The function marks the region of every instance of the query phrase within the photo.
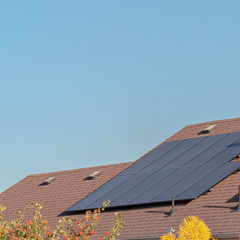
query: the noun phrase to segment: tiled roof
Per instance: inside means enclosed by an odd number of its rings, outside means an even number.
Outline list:
[[[8,219],[12,219],[16,216],[16,212],[23,209],[32,202],[35,201],[39,203],[43,206],[42,213],[45,218],[49,221],[51,225],[56,225],[58,221],[58,215],[75,203],[102,185],[127,167],[133,163],[131,162],[125,162],[127,163],[111,164],[111,165],[92,167],[79,169],[39,174],[29,175],[2,193],[0,195],[0,204],[7,207],[5,214]],[[95,171],[101,171],[101,173],[95,180],[83,180]],[[40,185],[50,177],[55,177],[55,181],[54,181],[48,185]]]
[[[183,139],[200,137],[204,136],[199,134],[201,131],[210,125],[216,125],[216,126],[208,135],[208,136],[212,135],[216,135],[226,133],[235,132],[240,131],[240,118],[232,118],[234,119],[230,119],[222,120],[212,121],[196,124],[188,125],[179,131],[169,138],[168,137],[167,141],[171,141]]]
[[[115,209],[122,214],[123,218],[126,222],[126,226],[121,233],[121,238],[154,237],[166,233],[166,229],[170,227],[176,228],[186,216],[196,215],[204,220],[210,228],[213,233],[219,233],[240,232],[240,212],[234,212],[233,209],[238,203],[238,185],[240,185],[240,172],[236,172],[228,177],[212,188],[210,192],[194,200],[176,205],[177,212],[170,217],[166,217],[166,212],[170,211],[170,204],[157,204],[149,206],[134,207]],[[45,219],[49,221],[52,226],[57,224],[60,214],[65,210],[116,175],[132,164],[131,162],[116,164],[65,171],[51,173],[30,175],[0,194],[0,204],[7,206],[6,215],[9,219],[13,218],[17,210],[22,209],[33,200],[37,201],[43,206],[42,213]],[[240,117],[235,119],[223,120],[197,124],[187,126],[165,141],[199,137],[198,133],[209,125],[216,124],[215,128],[209,135],[240,131]],[[109,227],[112,222],[115,210],[109,210],[101,215],[100,223],[98,227],[98,232],[100,235]],[[101,175],[92,181],[82,180],[94,171],[101,171]],[[49,185],[39,186],[44,180],[54,175],[57,179]]]

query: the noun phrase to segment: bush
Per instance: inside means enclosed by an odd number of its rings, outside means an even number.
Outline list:
[[[207,225],[201,220],[197,217],[195,216],[191,216],[193,217],[189,217],[185,218],[179,228],[179,230],[175,235],[174,232],[172,232],[168,233],[168,234],[161,237],[161,240],[206,240],[213,239],[209,229]]]
[[[42,219],[40,211],[42,207],[39,203],[34,202],[22,212],[17,212],[17,218],[14,220],[9,222],[3,220],[3,213],[6,208],[0,206],[0,240],[21,240],[26,239],[53,240],[62,239],[63,237],[67,240],[87,240],[95,234],[94,228],[96,227],[98,220],[99,216],[105,209],[109,204],[109,200],[103,203],[102,208],[97,209],[93,211],[90,210],[86,212],[86,214],[83,220],[79,220],[75,217],[68,218],[64,217],[59,220],[59,224],[52,230],[50,230],[47,220]],[[110,230],[106,231],[104,236],[101,238],[104,240],[114,240],[124,226],[125,222],[121,220],[121,215],[116,212],[115,217],[113,222],[113,226]],[[33,218],[29,221],[24,220],[25,213],[33,210]]]

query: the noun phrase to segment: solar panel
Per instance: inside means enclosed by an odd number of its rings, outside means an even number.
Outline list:
[[[101,207],[103,201],[109,199],[111,202],[110,207],[116,207],[165,202],[171,201],[172,195],[177,200],[190,200],[195,198],[207,191],[219,182],[232,173],[240,168],[240,161],[231,162],[230,160],[240,153],[240,132],[225,134],[189,139],[167,142],[161,145],[149,153],[96,190],[65,211],[76,211],[96,208]]]
[[[188,139],[184,141],[183,141],[177,146],[166,154],[161,157],[157,159],[142,170],[143,171],[155,171],[164,168],[172,168],[171,163],[176,159],[179,157],[183,156],[193,147],[197,144],[203,140],[200,138],[196,138],[194,139]]]
[[[136,198],[136,197],[145,192],[150,188],[156,183],[161,181],[174,172],[177,169],[165,169],[157,171],[148,178],[143,181],[144,182],[139,183],[136,185],[131,189],[125,193],[123,194],[115,200],[113,201],[111,201],[111,206],[116,206],[125,205],[129,205],[127,204]]]
[[[231,162],[231,164],[227,164],[227,163],[216,169],[212,171],[209,175],[205,177],[200,181],[198,183],[194,184],[186,191],[176,197],[177,200],[181,200],[192,199],[197,197],[205,192],[210,189],[219,182],[238,169],[240,166],[239,162]]]
[[[98,205],[99,201],[102,202],[109,198],[113,201],[126,192],[132,188],[137,184],[142,182],[143,180],[147,178],[154,173],[150,172],[142,172],[138,174],[134,174],[124,182],[116,187],[110,192],[102,196],[95,202],[90,205],[89,204],[89,208],[96,208],[100,205]]]
[[[138,161],[129,167],[120,174],[134,174],[140,171],[146,167],[148,165],[156,160],[162,156],[163,156],[172,150],[174,150],[175,147],[183,142],[185,140],[181,140],[179,141],[175,141],[167,142],[155,149],[144,157],[144,161]]]
[[[136,198],[132,201],[129,203],[131,204],[146,203],[155,202],[154,199],[160,194],[164,193],[169,188],[174,185],[179,181],[180,181],[188,174],[192,172],[198,168],[200,166],[192,166],[188,167],[184,167],[176,169],[173,173],[169,175],[161,181],[157,183],[153,183],[153,187],[152,187],[142,194]]]

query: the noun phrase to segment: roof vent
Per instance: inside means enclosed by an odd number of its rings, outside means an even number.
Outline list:
[[[172,234],[176,231],[172,228],[173,227],[169,228],[168,227],[167,232],[168,234]]]
[[[217,125],[210,125],[207,127],[198,134],[207,134],[211,132],[216,126]]]
[[[100,171],[96,171],[92,173],[89,175],[89,176],[84,179],[86,180],[93,180],[94,179],[102,173]]]
[[[240,185],[238,188],[238,202],[237,207],[236,205],[233,209],[233,211],[239,211],[240,209]]]
[[[175,207],[175,203],[174,196],[172,196],[172,207],[170,211],[170,212],[165,213],[167,214],[167,216],[171,217],[177,210]]]
[[[47,179],[40,185],[48,185],[55,180],[55,177],[51,177]]]

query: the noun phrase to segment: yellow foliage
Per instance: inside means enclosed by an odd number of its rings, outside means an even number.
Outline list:
[[[175,240],[176,239],[174,235],[169,233],[170,234],[165,235],[161,237],[161,240]]]
[[[195,216],[191,216],[193,217],[189,217],[185,218],[179,228],[179,231],[175,234],[170,233],[161,237],[161,240],[206,240],[213,239],[209,229],[207,225],[201,220],[197,217]]]

